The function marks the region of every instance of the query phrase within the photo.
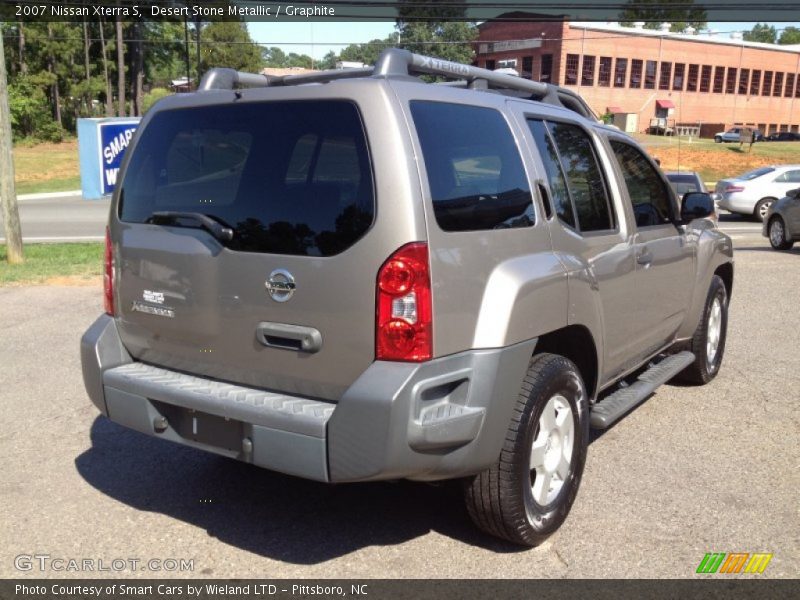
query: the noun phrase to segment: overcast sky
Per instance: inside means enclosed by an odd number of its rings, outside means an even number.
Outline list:
[[[331,50],[338,52],[350,43],[362,43],[375,39],[383,39],[395,31],[393,22],[283,22],[279,23],[265,22],[250,22],[248,26],[252,37],[257,43],[280,47],[285,53],[294,52],[311,56],[315,59],[320,59]],[[736,31],[750,31],[755,23],[709,23],[709,28],[725,33]],[[787,26],[800,27],[800,23],[769,23],[779,30]]]

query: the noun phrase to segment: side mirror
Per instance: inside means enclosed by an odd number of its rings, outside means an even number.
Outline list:
[[[682,200],[681,219],[685,224],[695,219],[711,217],[715,214],[715,204],[710,194],[702,192],[689,192],[684,195]]]

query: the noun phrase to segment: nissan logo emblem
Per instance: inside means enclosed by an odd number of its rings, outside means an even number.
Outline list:
[[[264,284],[271,298],[277,302],[286,302],[293,296],[296,286],[294,278],[291,273],[284,269],[275,269]]]

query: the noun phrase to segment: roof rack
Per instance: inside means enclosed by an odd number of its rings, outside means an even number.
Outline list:
[[[496,90],[502,93],[538,100],[546,103],[564,107],[596,121],[596,116],[583,99],[573,91],[550,84],[503,73],[499,73],[486,69],[421,55],[397,48],[389,48],[382,52],[374,67],[330,70],[291,75],[277,76],[239,72],[228,68],[214,68],[205,73],[197,90],[203,92],[217,89],[230,90],[240,87],[264,87],[287,86],[328,82],[336,80],[367,77],[388,78],[402,78],[422,74],[433,75],[456,81],[446,84],[480,90]]]

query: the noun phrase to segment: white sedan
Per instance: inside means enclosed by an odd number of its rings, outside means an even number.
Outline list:
[[[763,221],[773,203],[786,195],[789,190],[797,188],[800,184],[800,164],[792,165],[776,165],[762,167],[733,178],[719,180],[714,191],[719,195],[718,206],[731,212],[746,215],[751,215],[759,221]]]

